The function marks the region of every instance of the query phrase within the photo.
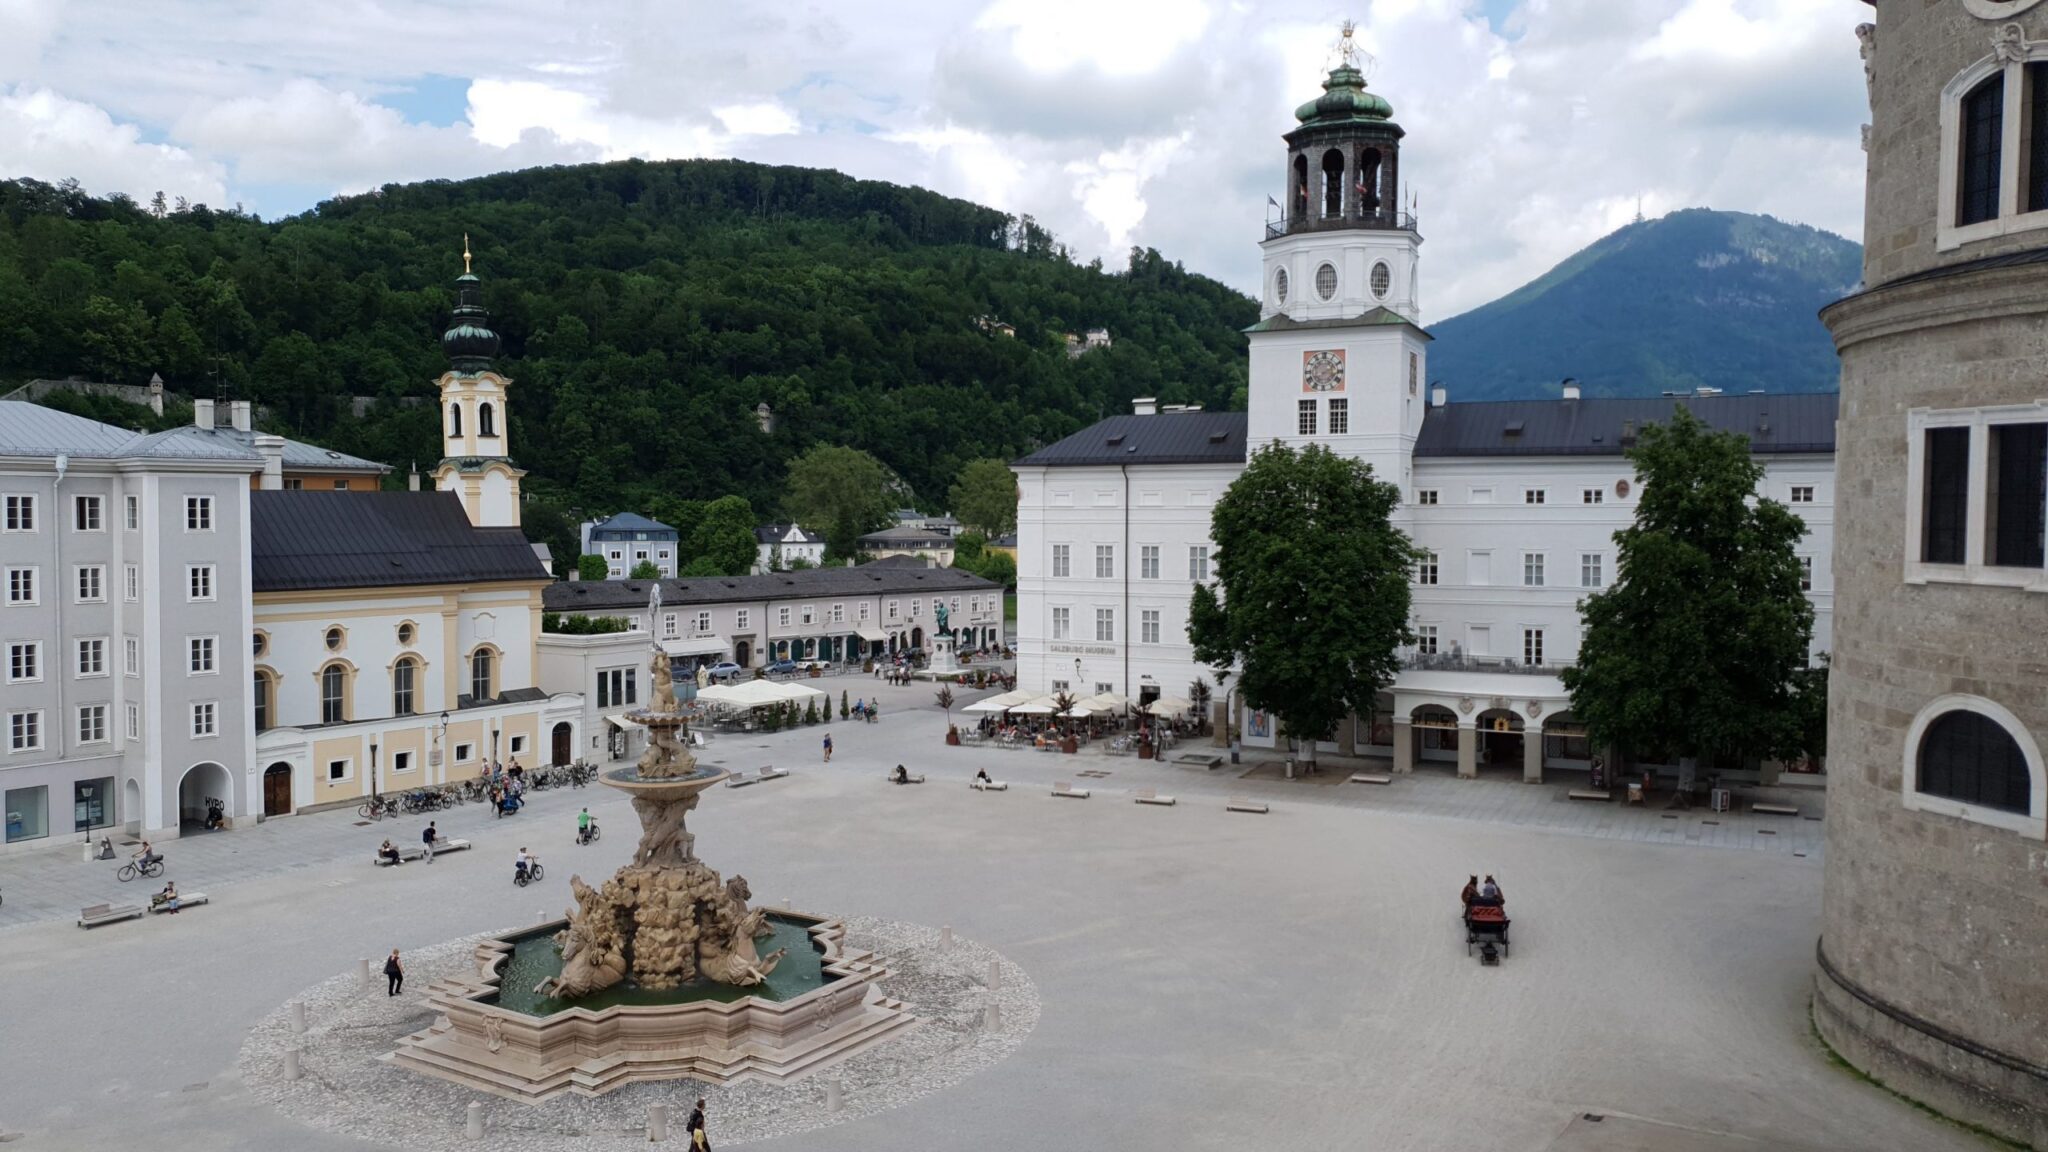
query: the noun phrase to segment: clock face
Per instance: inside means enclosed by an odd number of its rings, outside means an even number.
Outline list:
[[[1303,390],[1309,392],[1342,391],[1345,385],[1345,350],[1340,349],[1309,351],[1304,353],[1303,368]]]

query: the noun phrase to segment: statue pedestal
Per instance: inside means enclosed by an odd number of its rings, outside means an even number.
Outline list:
[[[955,637],[938,633],[930,638],[930,656],[926,668],[921,672],[921,676],[934,679],[951,678],[959,675],[963,672],[957,662],[955,650]]]

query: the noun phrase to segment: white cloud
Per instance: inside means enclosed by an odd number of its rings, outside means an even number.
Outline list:
[[[183,148],[144,142],[136,125],[117,123],[103,109],[40,89],[0,90],[0,158],[4,158],[6,175],[31,177],[52,183],[74,177],[89,192],[102,195],[119,192],[143,202],[159,190],[172,197],[185,196],[193,202],[222,206],[228,202],[226,172],[222,165],[199,158]]]

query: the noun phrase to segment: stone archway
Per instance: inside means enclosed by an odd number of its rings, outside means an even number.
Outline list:
[[[1458,766],[1460,736],[1457,714],[1451,708],[1434,704],[1426,704],[1414,708],[1409,715],[1410,739],[1412,743],[1412,764],[1417,767],[1428,766],[1445,768],[1455,772]]]
[[[235,801],[232,775],[219,762],[205,761],[194,764],[186,770],[178,786],[176,814],[181,831],[202,830],[210,800],[218,800],[228,816],[232,817],[239,807]]]
[[[132,777],[124,782],[119,817],[126,833],[137,834],[142,830],[144,816],[144,807],[141,789],[138,781]]]
[[[290,762],[279,761],[271,764],[265,770],[262,777],[263,797],[263,814],[267,817],[287,815],[293,811],[292,791],[293,773]]]
[[[1482,772],[1489,768],[1513,769],[1519,774],[1522,769],[1524,754],[1524,721],[1519,714],[1509,709],[1496,708],[1480,712],[1477,718],[1477,747],[1476,766]]]

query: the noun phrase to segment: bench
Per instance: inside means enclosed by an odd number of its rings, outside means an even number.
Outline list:
[[[1158,795],[1154,789],[1139,789],[1134,794],[1135,803],[1141,804],[1163,806],[1172,806],[1176,804],[1176,798],[1169,795]]]
[[[1348,782],[1355,783],[1381,785],[1391,785],[1393,778],[1389,775],[1359,772],[1349,776]]]
[[[1051,794],[1055,796],[1062,796],[1085,799],[1092,795],[1088,789],[1075,789],[1069,781],[1056,781],[1053,786]]]
[[[1199,767],[1205,770],[1213,770],[1222,766],[1224,758],[1219,755],[1204,753],[1184,753],[1173,757],[1173,763],[1185,766]]]
[[[1568,792],[1568,798],[1572,800],[1607,802],[1611,802],[1612,797],[1610,789],[1573,789]]]
[[[77,921],[81,928],[91,928],[123,920],[143,917],[145,909],[139,905],[118,905],[100,904],[83,908]]]
[[[177,898],[180,910],[210,903],[210,898],[204,893],[180,893]],[[169,912],[168,901],[158,902],[153,901],[147,909],[152,915]]]
[[[727,788],[737,788],[788,776],[790,771],[763,765],[755,776],[748,776],[742,772],[729,777],[726,782]]]
[[[468,850],[473,846],[469,840],[458,838],[449,838],[438,841],[435,851],[436,856],[444,855],[450,852]],[[398,846],[399,863],[422,860],[425,856],[424,845],[414,844],[409,846]],[[373,854],[373,863],[379,866],[392,866],[393,862],[386,859],[380,854]]]
[[[1766,815],[1799,816],[1799,809],[1794,806],[1766,803],[1752,803],[1751,808],[1752,812]]]
[[[984,791],[1007,791],[1009,787],[1008,782],[991,780],[990,781],[972,780],[968,782],[973,789]]]
[[[1226,804],[1226,811],[1259,814],[1269,814],[1269,807],[1264,803],[1243,797],[1233,797]]]
[[[899,781],[893,773],[884,776],[885,781],[891,783],[921,784],[926,781],[926,777],[922,774],[908,775],[906,779]]]

